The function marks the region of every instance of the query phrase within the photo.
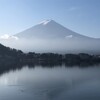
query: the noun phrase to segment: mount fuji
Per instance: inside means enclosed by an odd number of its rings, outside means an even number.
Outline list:
[[[48,52],[59,53],[83,53],[96,54],[100,54],[100,39],[90,37],[82,35],[72,31],[72,30],[66,28],[53,20],[45,20],[30,28],[25,30],[26,31],[21,32],[9,37],[7,41],[3,41],[3,44],[7,46],[13,47],[14,48],[23,50],[25,52],[29,52],[29,51],[33,52],[44,53]],[[15,39],[17,40],[14,40]]]
[[[71,38],[76,39],[74,38],[79,39],[92,39],[92,38],[82,35],[72,31],[73,30],[70,30],[61,25],[53,20],[45,20],[36,25],[22,32],[16,34],[15,36],[17,36],[19,38],[31,38],[29,39],[35,38],[50,39],[50,38],[53,39],[61,38],[63,39],[66,38],[64,39]]]

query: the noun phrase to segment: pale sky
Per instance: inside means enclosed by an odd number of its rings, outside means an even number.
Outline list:
[[[100,38],[100,0],[0,0],[0,35],[7,34],[12,35],[22,31],[35,25],[41,21],[44,20],[48,19],[52,19],[66,27],[78,33],[89,36],[94,37]]]

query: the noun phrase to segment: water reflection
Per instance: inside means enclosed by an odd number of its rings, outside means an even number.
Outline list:
[[[9,70],[9,72],[1,74],[0,79],[0,100],[40,100],[99,100],[100,98],[99,94],[100,92],[100,67],[98,66],[83,68],[77,67],[79,66],[73,67],[60,66],[52,67],[43,67],[39,65],[37,66],[31,66],[33,65],[27,66],[28,65],[21,67],[20,68],[20,69],[16,67],[16,70]]]
[[[26,62],[27,63],[23,62],[25,63],[18,62],[14,62],[16,63],[12,63],[8,65],[0,65],[0,75],[3,75],[1,74],[6,73],[12,70],[14,71],[15,70],[20,70],[24,67],[27,66],[29,68],[33,68],[39,66],[43,67],[43,68],[47,67],[45,68],[52,68],[60,66],[60,67],[64,66],[65,67],[73,67],[77,66],[78,67],[84,68],[87,67],[85,68],[90,67],[99,66],[99,64],[92,64],[92,65],[85,63],[81,63],[80,65],[76,65],[71,63],[67,64],[69,63],[60,63],[62,62],[52,63],[54,62],[49,63],[45,62],[37,63],[28,62],[30,63]]]

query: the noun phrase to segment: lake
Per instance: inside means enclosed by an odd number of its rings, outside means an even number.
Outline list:
[[[86,67],[84,68],[76,66],[74,67],[65,67],[63,64],[63,66],[45,67],[40,66],[30,67],[28,66],[24,66],[20,69],[12,70],[7,71],[9,72],[5,72],[0,75],[0,100],[100,100],[100,67],[98,66]]]

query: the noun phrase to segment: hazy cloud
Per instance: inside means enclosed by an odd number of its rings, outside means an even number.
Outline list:
[[[66,39],[68,38],[60,39],[39,39],[33,38],[35,39],[18,39],[17,41],[14,39],[0,40],[0,42],[6,46],[13,48],[19,49],[25,52],[30,52],[28,51],[35,52],[43,53],[47,52],[60,53],[100,53],[99,41],[97,40],[86,40],[74,39],[70,38]]]
[[[18,37],[14,36],[11,36],[7,34],[3,34],[5,35],[0,36],[0,39],[5,40],[12,40],[10,39],[18,40]]]
[[[79,9],[79,7],[71,7],[67,10],[70,11],[74,11]]]

